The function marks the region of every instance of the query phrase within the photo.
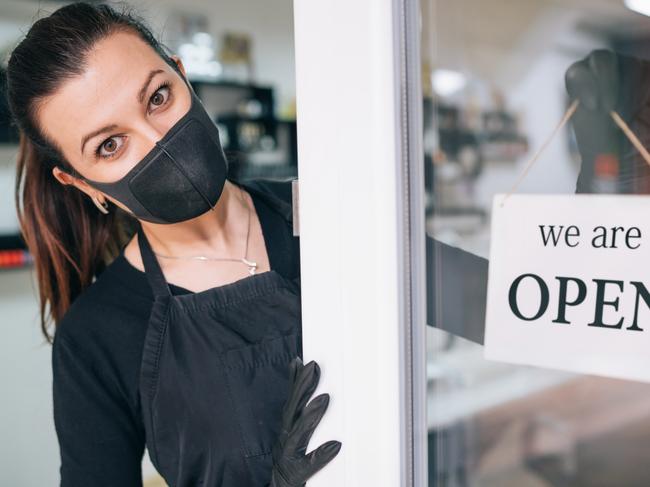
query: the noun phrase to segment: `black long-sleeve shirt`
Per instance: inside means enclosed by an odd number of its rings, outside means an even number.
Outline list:
[[[138,391],[143,342],[154,297],[145,273],[136,268],[126,259],[123,251],[72,304],[58,325],[54,337],[52,352],[54,421],[61,454],[61,487],[137,487],[142,485],[141,465],[145,446],[145,436]],[[298,275],[299,258],[297,250],[280,245],[293,237],[282,215],[251,191],[252,198],[261,224],[271,267],[285,277],[292,278]],[[258,182],[261,188],[289,202],[291,198],[290,182]],[[192,292],[169,282],[170,289],[174,295]],[[288,232],[288,239],[277,232]]]
[[[141,464],[146,443],[138,392],[139,376],[143,344],[153,297],[146,275],[128,262],[122,252],[73,303],[57,327],[52,350],[54,418],[61,454],[61,487],[140,487],[142,483]],[[427,237],[427,280],[428,290],[427,323],[482,343],[487,271],[486,260]],[[265,236],[270,263],[281,274],[292,278],[296,273],[296,254],[277,244],[285,240],[277,232],[288,231],[281,215],[251,192]],[[282,191],[282,197],[290,201],[290,186],[279,185],[273,192]],[[173,294],[191,293],[187,289],[168,283]],[[470,307],[466,301],[469,295],[473,298]]]

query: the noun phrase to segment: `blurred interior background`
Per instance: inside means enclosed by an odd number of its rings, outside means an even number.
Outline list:
[[[132,0],[127,2],[152,26],[154,34],[182,59],[192,85],[219,129],[223,147],[229,159],[231,174],[242,179],[261,177],[285,178],[297,175],[293,22],[293,0]],[[30,487],[58,485],[59,452],[52,419],[50,346],[44,342],[38,322],[37,292],[31,271],[31,259],[19,234],[13,195],[17,146],[15,129],[10,126],[4,94],[0,99],[0,319],[3,335],[0,345],[0,383],[3,389],[0,416],[0,485]],[[0,0],[0,89],[4,84],[4,70],[10,52],[36,19],[47,15],[68,2],[41,0]],[[145,451],[142,473],[148,487],[164,485],[152,467]]]

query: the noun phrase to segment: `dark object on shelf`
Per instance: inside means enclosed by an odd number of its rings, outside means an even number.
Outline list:
[[[33,263],[33,257],[27,250],[25,242],[21,235],[18,234],[14,235],[0,235],[0,269],[21,267]]]
[[[9,235],[0,235],[0,250],[10,250],[27,249],[26,243],[20,234],[11,234]]]
[[[513,116],[506,112],[501,110],[495,110],[482,113],[483,129],[485,133],[490,135],[495,134],[516,134],[518,129],[516,120]]]
[[[495,110],[482,113],[483,129],[481,136],[481,151],[485,160],[489,161],[514,162],[529,150],[527,138],[519,133],[517,120],[508,112],[501,110]]]
[[[254,119],[230,114],[218,116],[217,121],[227,131],[229,143],[223,148],[232,154],[237,154],[237,171],[240,176],[251,176],[258,175],[262,177],[281,176],[297,176],[297,133],[295,121],[288,121],[267,117]]]
[[[506,162],[512,162],[525,154],[528,150],[528,138],[519,133],[518,123],[516,118],[509,112],[502,110],[492,110],[481,113],[482,125],[480,130],[472,130],[463,123],[462,111],[459,107],[437,103],[431,99],[424,99],[425,116],[432,117],[435,109],[435,121],[439,136],[439,147],[448,160],[462,164],[465,173],[474,178],[479,175],[485,161]]]
[[[467,183],[471,185],[481,174],[486,162],[514,162],[528,151],[528,142],[526,137],[518,132],[518,123],[516,117],[504,110],[492,110],[481,113],[481,127],[475,130],[465,122],[462,109],[457,106],[442,103],[429,97],[424,97],[423,113],[425,134],[429,131],[436,131],[438,136],[436,147],[430,147],[425,155],[425,168],[426,186],[429,196],[426,208],[427,216],[434,212],[440,215],[458,216],[465,215],[478,217],[483,221],[486,217],[486,211],[470,204],[466,207],[455,203],[451,205],[437,196],[438,188],[442,186],[450,187],[459,183]],[[453,171],[448,170],[443,173],[438,169],[444,164],[448,164]]]
[[[274,102],[274,91],[271,87],[228,81],[213,81],[195,80],[190,82],[212,117],[219,126],[224,150],[232,167],[229,172],[234,176],[241,178],[263,177],[297,177],[297,141],[295,120],[281,120],[275,117]]]
[[[241,83],[236,81],[220,80],[213,81],[201,80],[190,80],[190,83],[197,94],[202,100],[211,95],[210,91],[218,93],[219,99],[224,105],[218,107],[220,111],[228,112],[236,107],[239,102],[250,99],[257,100],[261,106],[260,116],[274,117],[274,91],[272,87]]]
[[[463,127],[460,118],[460,111],[457,107],[445,105],[436,105],[438,131],[439,135],[439,148],[445,155],[449,161],[455,162],[461,165],[463,169],[463,173],[469,178],[474,179],[479,175],[483,167],[483,153],[481,149],[481,141],[479,135]]]
[[[473,181],[482,173],[483,163],[483,153],[479,134],[465,128],[461,120],[460,111],[458,107],[440,104],[430,98],[423,98],[424,130],[436,130],[438,134],[437,149],[434,154],[428,152],[424,154],[426,190],[429,196],[425,209],[426,215],[430,216],[434,211],[438,213],[444,212],[447,205],[442,199],[437,196],[439,185],[445,185],[455,184],[461,181]],[[443,180],[439,175],[439,166],[445,163],[455,165],[461,169],[453,180],[449,178]],[[464,208],[449,208],[455,214],[480,213],[482,209],[471,207]]]

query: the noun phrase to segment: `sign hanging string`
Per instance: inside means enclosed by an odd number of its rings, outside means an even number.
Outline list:
[[[646,163],[650,164],[650,154],[624,120],[620,117],[618,113],[614,111],[611,111],[610,114],[616,123],[621,129],[625,134],[633,145],[639,152],[642,156]]]
[[[507,198],[513,193],[523,180],[530,169],[557,134],[566,124],[577,110],[580,101],[576,98],[570,105],[557,125],[544,142],[526,164],[524,169],[511,188],[501,201],[501,207]],[[612,110],[610,114],[616,124],[623,132],[631,143],[639,152],[647,164],[650,165],[650,154],[627,124],[616,111]]]

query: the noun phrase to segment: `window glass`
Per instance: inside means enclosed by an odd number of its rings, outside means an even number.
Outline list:
[[[510,189],[535,151],[542,145],[575,98],[582,101],[571,121],[554,138],[519,185],[518,193],[649,193],[650,168],[609,116],[608,106],[616,110],[643,143],[650,135],[648,96],[650,78],[650,17],[630,8],[643,2],[583,1],[423,0],[421,4],[421,32],[427,251],[427,363],[428,471],[429,486],[484,486],[505,487],[649,485],[650,477],[645,453],[650,442],[649,384],[483,360],[483,344],[492,197]]]

